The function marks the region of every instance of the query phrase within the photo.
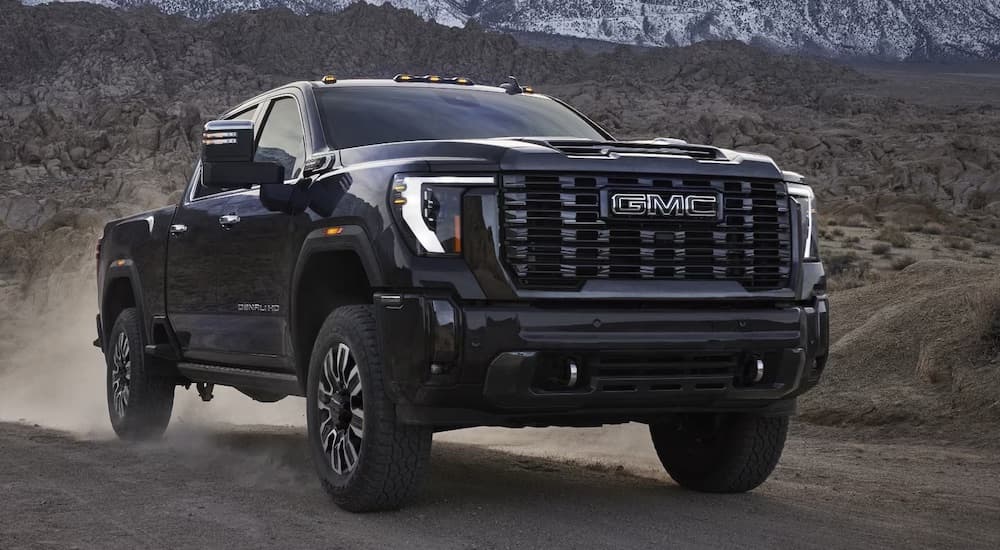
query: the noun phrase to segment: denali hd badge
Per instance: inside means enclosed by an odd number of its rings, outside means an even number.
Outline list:
[[[241,303],[237,304],[238,312],[268,313],[276,313],[280,312],[280,305],[278,304]]]
[[[608,205],[609,215],[618,216],[672,218],[719,218],[719,196],[710,194],[649,193],[637,192],[609,192]]]

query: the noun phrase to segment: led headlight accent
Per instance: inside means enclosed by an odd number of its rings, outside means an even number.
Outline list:
[[[787,183],[788,193],[799,207],[803,240],[804,240],[803,259],[807,261],[813,261],[818,260],[817,225],[816,198],[812,188],[806,185],[791,183]]]
[[[494,183],[493,176],[414,176],[398,175],[394,178],[392,200],[393,205],[400,207],[403,220],[425,252],[429,254],[452,254],[461,252],[461,196],[464,191],[463,185],[481,185]]]

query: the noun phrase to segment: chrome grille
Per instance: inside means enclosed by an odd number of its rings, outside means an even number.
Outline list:
[[[516,174],[503,177],[503,255],[512,274],[521,288],[575,288],[592,279],[736,281],[752,292],[789,287],[791,266],[791,239],[789,202],[784,182],[717,178],[697,178],[668,176]],[[607,191],[717,192],[722,202],[722,218],[707,220],[647,217],[639,219],[602,217],[601,202]]]

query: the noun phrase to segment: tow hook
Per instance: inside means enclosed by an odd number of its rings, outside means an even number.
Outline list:
[[[213,393],[214,385],[215,384],[199,382],[195,386],[200,397],[203,402],[210,402],[214,397]]]
[[[759,382],[763,379],[764,373],[764,361],[758,358],[755,362],[755,372],[753,380],[755,384]]]
[[[578,379],[578,366],[574,360],[571,359],[567,361],[567,369],[565,383],[566,388],[572,388],[576,386]]]

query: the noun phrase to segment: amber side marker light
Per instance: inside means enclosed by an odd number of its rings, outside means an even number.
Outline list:
[[[338,226],[332,227],[326,228],[324,232],[325,236],[336,236],[342,234],[345,228]]]
[[[116,261],[115,264],[117,267],[121,267],[125,265],[126,264],[126,260],[122,259],[120,259]]]

